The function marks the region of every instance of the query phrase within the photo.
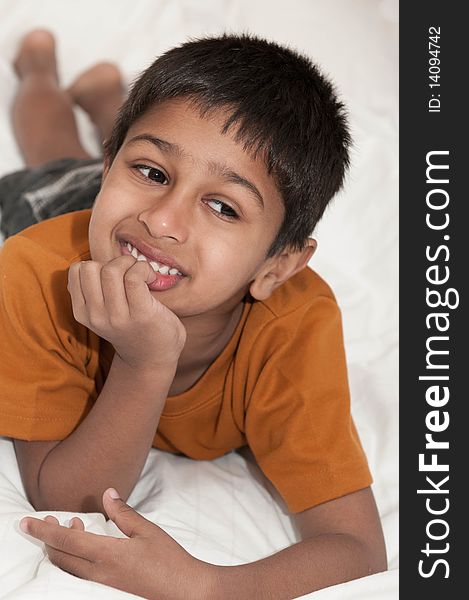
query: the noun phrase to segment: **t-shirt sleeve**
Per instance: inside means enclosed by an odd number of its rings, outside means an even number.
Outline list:
[[[370,471],[350,411],[350,399],[340,311],[334,299],[320,296],[310,303],[272,321],[259,335],[253,356],[264,357],[257,365],[258,375],[247,405],[245,421],[247,441],[261,469],[282,496],[290,511],[294,513],[367,487],[372,483]]]
[[[95,382],[89,373],[93,342],[88,329],[75,321],[67,286],[69,264],[65,259],[49,251],[33,240],[20,234],[7,239],[0,253],[0,435],[27,440],[56,440],[65,438],[81,421],[91,406],[91,401],[95,396]]]

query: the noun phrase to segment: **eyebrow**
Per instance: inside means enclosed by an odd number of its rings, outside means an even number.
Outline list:
[[[181,147],[176,144],[168,142],[150,134],[141,134],[130,139],[126,144],[129,144],[140,141],[145,141],[149,142],[155,146],[164,153],[171,154],[175,156],[182,157],[186,156]]]
[[[261,210],[264,210],[264,203],[263,198],[256,186],[247,179],[221,163],[209,161],[208,166],[210,173],[220,177],[226,181],[244,187],[254,199]],[[134,143],[140,141],[145,141],[152,144],[163,153],[170,154],[179,158],[188,156],[179,145],[161,139],[150,134],[140,134],[130,139],[127,144]]]

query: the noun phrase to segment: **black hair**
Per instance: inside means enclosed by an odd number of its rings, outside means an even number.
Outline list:
[[[166,52],[154,61],[133,84],[126,102],[121,107],[111,135],[105,143],[105,153],[112,164],[131,125],[154,105],[170,99],[185,97],[198,107],[202,116],[216,109],[228,109],[228,115],[222,133],[233,130],[235,140],[243,144],[244,149],[256,156],[259,152],[263,156],[268,172],[273,176],[282,198],[285,210],[284,220],[267,253],[268,258],[287,248],[301,250],[317,224],[330,200],[341,187],[349,164],[349,149],[351,142],[344,105],[337,98],[333,85],[308,58],[291,49],[247,34],[239,35],[226,35],[191,40]]]

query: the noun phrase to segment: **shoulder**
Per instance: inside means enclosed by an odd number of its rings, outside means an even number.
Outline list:
[[[296,330],[296,326],[305,326],[306,322],[316,322],[330,318],[340,318],[340,311],[334,294],[328,283],[309,267],[306,267],[284,283],[266,300],[254,302],[249,315],[251,324],[256,326],[258,330],[270,330],[287,329],[292,333]]]
[[[3,264],[9,259],[21,256],[22,261],[39,263],[47,260],[51,263],[70,263],[81,258],[86,260],[89,256],[88,229],[91,214],[91,210],[87,209],[66,214],[51,218],[29,227],[6,240],[1,252]]]
[[[340,351],[343,347],[342,316],[332,289],[315,271],[307,267],[279,287],[269,298],[263,301],[253,301],[248,309],[246,321],[243,326],[238,352],[253,361],[256,356],[261,367],[268,360],[280,357],[284,360],[298,356],[298,353],[316,352],[317,348],[332,344]]]
[[[1,425],[2,434],[28,440],[62,439],[68,435],[82,418],[95,394],[99,371],[100,338],[74,318],[71,297],[67,288],[69,266],[73,262],[89,256],[87,240],[88,214],[71,213],[43,221],[8,238],[0,254],[0,374],[3,396],[0,400],[0,408],[6,416]]]
[[[40,222],[8,238],[0,253],[0,279],[1,283],[0,296],[1,309],[12,318],[16,315],[24,315],[21,319],[31,321],[33,313],[39,318],[54,317],[57,321],[69,318],[71,314],[70,298],[67,290],[68,272],[70,265],[75,261],[89,259],[88,226],[90,210],[62,215]]]
[[[282,317],[302,307],[308,307],[316,303],[318,298],[322,298],[329,299],[335,303],[336,301],[333,291],[326,281],[322,278],[313,270],[307,266],[280,286],[274,292],[269,298],[262,302],[267,310],[277,317]]]

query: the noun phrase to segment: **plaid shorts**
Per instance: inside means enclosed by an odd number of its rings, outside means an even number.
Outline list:
[[[92,207],[100,188],[103,169],[102,159],[83,159],[67,158],[50,162],[40,167],[26,169],[12,173],[0,178],[0,232],[6,238],[40,221],[62,214]]]

